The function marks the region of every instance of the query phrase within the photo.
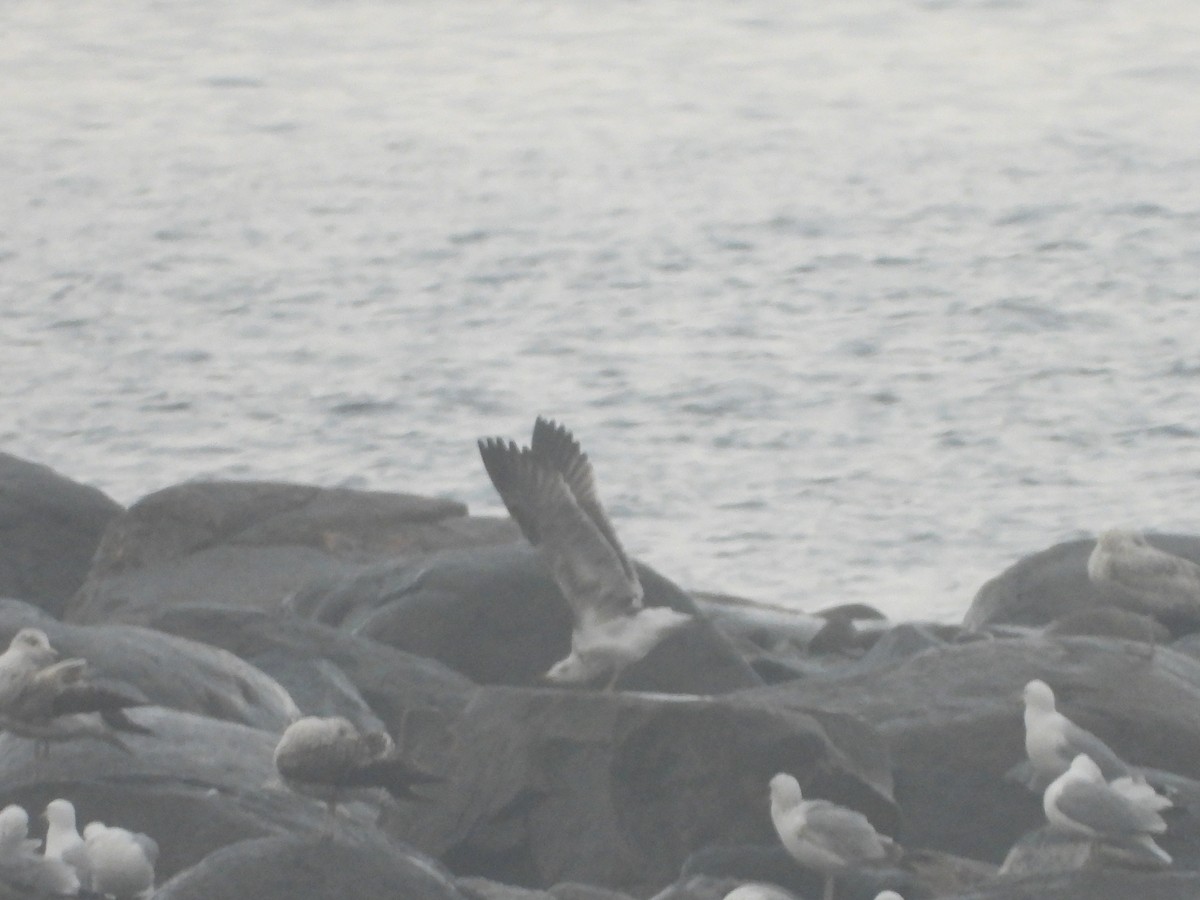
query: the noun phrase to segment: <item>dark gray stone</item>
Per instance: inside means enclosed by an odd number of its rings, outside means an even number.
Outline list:
[[[97,489],[77,483],[46,467],[0,452],[0,531],[5,536],[0,545],[0,596],[16,597],[35,604],[55,615],[61,614],[68,600],[82,584],[105,527],[122,512],[122,507]]]
[[[403,555],[417,556],[449,547],[512,540],[516,528],[504,520],[471,518],[460,503],[417,496],[261,482],[196,482],[169,487],[141,499],[108,525],[85,583],[68,604],[66,616],[76,622],[142,622],[168,605],[196,603],[271,609],[309,580],[344,575],[371,561]]]

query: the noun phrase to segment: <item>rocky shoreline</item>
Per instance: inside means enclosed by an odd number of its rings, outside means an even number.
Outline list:
[[[35,759],[31,741],[0,733],[0,806],[18,802],[33,813],[60,796],[74,802],[81,822],[100,819],[151,835],[160,845],[157,898],[428,898],[434,900],[661,898],[716,900],[748,881],[772,883],[800,898],[821,896],[822,876],[802,869],[782,850],[768,814],[767,782],[778,771],[794,773],[806,791],[860,811],[904,850],[898,861],[838,878],[838,900],[870,900],[886,888],[917,898],[1196,898],[1200,884],[1200,639],[1100,601],[1085,572],[1092,541],[1070,542],[1024,559],[982,587],[961,626],[890,622],[862,606],[810,615],[686,592],[643,565],[637,568],[649,603],[696,614],[696,625],[674,635],[625,671],[612,692],[545,687],[540,675],[569,649],[572,617],[545,568],[508,519],[469,516],[462,504],[414,496],[265,483],[186,483],[157,492],[124,509],[103,494],[26,460],[0,454],[0,626],[0,645],[29,624],[42,628],[63,655],[83,656],[97,673],[134,685],[150,702],[131,714],[154,734],[129,738],[132,754],[89,740],[56,745],[48,759]],[[1168,869],[1137,868],[1047,830],[1041,797],[1023,784],[1022,686],[1035,677],[1052,684],[1065,711],[1155,778],[1174,800],[1160,844],[1175,860]],[[272,767],[272,749],[286,725],[300,715],[343,715],[362,728],[386,729],[407,758],[444,778],[425,804],[387,797],[347,805],[330,836],[321,804],[284,789]],[[1200,538],[1155,536],[1157,546],[1200,561]],[[0,900],[31,895],[0,868]]]

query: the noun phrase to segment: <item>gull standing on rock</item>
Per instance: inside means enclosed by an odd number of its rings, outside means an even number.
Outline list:
[[[1130,776],[1140,779],[1123,760],[1097,736],[1079,726],[1056,710],[1054,692],[1044,681],[1034,679],[1026,684],[1023,694],[1025,709],[1024,715],[1026,752],[1043,785],[1064,773],[1079,754],[1086,754],[1102,771],[1105,779],[1110,781],[1123,776]]]
[[[644,656],[670,634],[692,621],[692,616],[667,607],[644,607],[641,582],[598,498],[591,462],[569,431],[554,422],[537,417],[530,448],[520,448],[513,442],[495,438],[478,441],[480,454],[491,481],[525,538],[543,553],[555,581],[572,610],[574,620],[570,654],[552,666],[544,675],[549,681],[582,685],[607,674],[607,689],[611,689],[624,669]]]
[[[1150,545],[1142,534],[1134,530],[1112,529],[1100,535],[1087,563],[1088,578],[1097,589],[1109,599],[1132,601],[1134,611],[1146,613],[1157,618],[1169,627],[1183,625],[1193,627],[1200,622],[1200,566],[1188,559],[1171,554]]]
[[[775,828],[786,850],[798,863],[822,873],[825,879],[823,900],[833,900],[835,874],[860,863],[880,862],[887,859],[894,845],[891,839],[878,833],[863,814],[824,800],[804,800],[797,778],[784,772],[772,777],[770,784],[770,813]]]
[[[127,752],[132,752],[115,732],[153,734],[150,730],[129,719],[124,709],[145,704],[145,698],[126,687],[100,683],[89,678],[85,659],[68,659],[60,662],[45,633],[38,628],[24,628],[15,635],[9,647],[0,657],[0,728],[35,740],[35,755],[44,756],[49,753],[49,742],[88,738],[105,741]]]
[[[415,785],[442,782],[441,777],[417,769],[398,756],[392,737],[383,732],[361,733],[350,721],[342,717],[310,717],[300,718],[285,730],[274,752],[274,763],[284,783],[294,791],[325,801],[331,821],[341,800],[355,795],[358,789],[383,787],[397,799],[426,799],[412,789]]]
[[[1042,805],[1052,829],[1082,836],[1091,841],[1148,854],[1160,863],[1170,865],[1171,857],[1156,844],[1152,835],[1165,833],[1167,826],[1160,814],[1162,798],[1147,786],[1124,776],[1108,783],[1097,764],[1085,754],[1079,754],[1072,762],[1069,768],[1046,788]]]
[[[91,890],[121,900],[135,900],[149,897],[153,892],[155,876],[154,869],[159,852],[158,844],[146,835],[132,832],[123,828],[107,826],[98,821],[87,824],[83,834],[91,877]]]
[[[75,808],[69,800],[59,798],[49,802],[43,815],[47,822],[47,831],[44,852],[45,858],[61,860],[73,869],[83,888],[88,889],[91,883],[87,853],[84,841],[77,829]]]

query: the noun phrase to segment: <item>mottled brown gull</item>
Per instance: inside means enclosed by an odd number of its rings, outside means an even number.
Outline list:
[[[1170,626],[1186,623],[1193,625],[1200,621],[1200,566],[1190,560],[1172,554],[1152,546],[1140,532],[1126,529],[1111,529],[1100,535],[1087,563],[1088,578],[1106,599],[1128,606],[1138,612],[1148,613]]]
[[[785,849],[798,863],[821,872],[825,879],[824,900],[833,900],[835,876],[845,869],[863,863],[877,863],[887,859],[893,847],[891,839],[877,833],[865,816],[860,813],[825,800],[804,800],[798,780],[788,773],[778,773],[770,780],[770,809],[772,821]]]
[[[85,659],[70,659],[59,661],[44,632],[35,628],[24,628],[15,635],[9,647],[0,657],[0,728],[36,741],[35,752],[39,755],[47,755],[50,742],[86,738],[105,741],[129,753],[128,747],[116,732],[147,734],[153,733],[129,718],[123,710],[146,703],[144,697],[128,687],[95,680],[89,674]]]
[[[293,790],[326,802],[331,821],[339,802],[359,795],[363,789],[383,788],[398,799],[426,799],[412,788],[418,785],[441,782],[441,777],[418,769],[400,757],[390,736],[383,732],[362,733],[348,720],[342,717],[322,717],[311,716],[299,719],[285,730],[274,751],[274,762],[283,782]]]
[[[607,674],[607,688],[611,688],[624,668],[643,657],[667,636],[691,621],[691,616],[666,607],[645,607],[639,578],[599,500],[591,462],[568,430],[540,416],[535,423],[530,448],[520,448],[513,442],[495,438],[479,441],[480,454],[492,483],[527,540],[542,551],[555,581],[571,608],[574,620],[570,654],[546,671],[548,681],[583,685]]]

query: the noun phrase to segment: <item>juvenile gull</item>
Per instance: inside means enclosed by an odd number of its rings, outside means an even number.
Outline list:
[[[611,689],[624,668],[640,659],[671,633],[690,622],[691,616],[666,607],[644,607],[643,591],[634,566],[626,554],[598,498],[592,464],[570,432],[554,422],[537,417],[530,448],[520,448],[513,442],[495,438],[478,441],[480,454],[493,485],[529,543],[542,550],[554,580],[573,611],[574,624],[569,655],[552,666],[544,676],[553,682],[583,684],[608,674],[606,689]]]
[[[146,835],[129,831],[123,828],[110,827],[99,821],[90,823],[85,827],[83,836],[91,875],[91,889],[97,893],[124,900],[149,897],[153,892],[155,875],[154,870],[159,851],[157,844]]]
[[[1083,836],[1094,842],[1145,852],[1161,863],[1170,865],[1171,857],[1156,844],[1152,835],[1165,833],[1167,827],[1159,812],[1161,798],[1146,785],[1137,783],[1126,777],[1107,782],[1098,765],[1085,754],[1078,754],[1064,773],[1051,783],[1044,794],[1043,807],[1051,827],[1056,830]]]
[[[83,888],[88,889],[91,883],[90,872],[85,843],[77,829],[75,808],[69,800],[59,798],[49,802],[43,815],[47,822],[47,831],[44,852],[45,858],[61,860],[73,869]]]
[[[382,787],[398,799],[426,799],[412,789],[415,785],[441,782],[442,778],[415,768],[400,757],[390,736],[383,732],[360,733],[350,721],[342,717],[310,717],[300,718],[285,730],[274,752],[274,763],[284,783],[295,791],[325,801],[331,819],[336,813],[336,806],[342,799],[353,797],[359,789]]]
[[[865,815],[825,800],[804,800],[798,780],[790,774],[778,773],[770,780],[770,811],[774,826],[786,850],[799,863],[822,873],[825,879],[824,900],[832,900],[834,892],[834,878],[837,873],[857,864],[884,861],[894,845],[890,839],[877,833]]]
[[[1054,692],[1044,681],[1034,679],[1026,684],[1023,694],[1025,705],[1024,719],[1026,751],[1040,782],[1039,787],[1063,774],[1079,754],[1086,754],[1102,771],[1105,779],[1109,781],[1124,776],[1142,777],[1132,772],[1129,766],[1097,736],[1079,726],[1056,710]]]
[[[1200,619],[1200,566],[1190,560],[1166,552],[1150,545],[1142,534],[1133,530],[1111,529],[1100,535],[1087,563],[1088,577],[1100,592],[1109,598],[1129,602],[1136,611],[1148,613],[1168,624],[1196,624]]]
[[[59,661],[44,632],[35,628],[24,628],[15,635],[9,647],[0,657],[0,728],[35,740],[35,755],[47,755],[50,741],[62,741],[85,737],[105,741],[127,752],[129,748],[114,732],[152,734],[150,730],[129,719],[124,709],[145,704],[145,698],[126,687],[95,681],[88,675],[86,660],[74,659]]]

